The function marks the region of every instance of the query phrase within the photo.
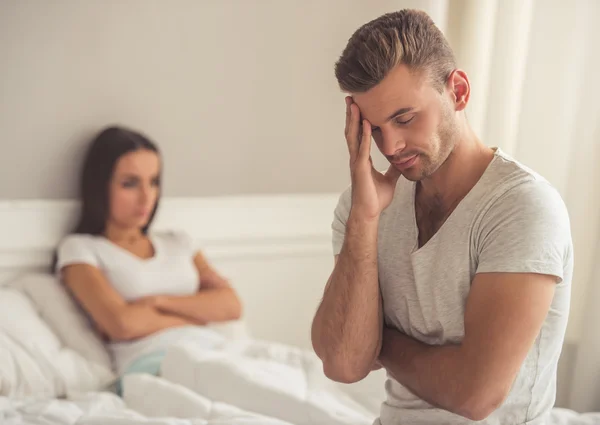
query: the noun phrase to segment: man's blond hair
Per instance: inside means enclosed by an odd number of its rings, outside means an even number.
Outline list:
[[[444,35],[424,11],[405,9],[383,15],[359,28],[351,37],[341,56],[335,65],[335,74],[341,89],[346,92],[357,93],[368,91],[382,81],[391,70],[400,64],[405,64],[411,71],[426,72],[433,85],[441,92],[449,75],[456,67],[455,57]]]

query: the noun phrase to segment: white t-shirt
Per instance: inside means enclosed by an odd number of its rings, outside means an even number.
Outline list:
[[[573,252],[568,213],[559,193],[543,178],[497,149],[495,156],[480,179],[433,237],[419,249],[414,202],[416,184],[401,177],[397,183],[392,204],[381,214],[378,232],[378,264],[385,323],[422,342],[434,345],[457,343],[463,340],[465,305],[473,278],[479,272],[528,272],[554,275],[559,279],[552,305],[541,330],[525,360],[505,402],[481,424],[492,425],[543,424],[555,401],[557,366],[567,325],[573,267]],[[454,425],[473,423],[464,418],[433,406],[417,397],[389,375],[386,385],[387,399],[382,406],[378,424],[386,425],[407,424],[413,425],[438,424]],[[333,223],[333,248],[335,255],[340,252],[344,240],[345,228],[351,205],[351,193],[349,189],[341,195]]]
[[[148,234],[155,252],[153,257],[146,259],[140,258],[102,236],[97,236],[82,234],[73,234],[64,238],[59,245],[57,255],[57,271],[66,265],[81,263],[88,264],[99,268],[117,292],[127,301],[132,301],[146,296],[159,295],[184,296],[196,293],[200,287],[201,281],[193,261],[195,252],[191,240],[186,234],[178,232]],[[167,329],[134,341],[108,343],[117,369],[121,374],[136,359],[146,354],[165,350],[178,341],[193,339],[205,344],[209,348],[221,342],[223,338],[215,332],[202,326],[187,326]]]

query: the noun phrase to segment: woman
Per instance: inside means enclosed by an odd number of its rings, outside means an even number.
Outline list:
[[[218,322],[238,319],[241,315],[241,303],[236,293],[224,278],[208,264],[201,252],[194,250],[190,239],[183,233],[151,233],[149,229],[159,203],[161,182],[161,159],[157,146],[141,134],[121,127],[110,127],[100,132],[93,141],[85,159],[81,183],[81,215],[73,233],[62,240],[57,250],[56,269],[64,283],[106,339],[119,374],[134,370],[158,372],[163,355],[168,346],[184,339],[193,339],[210,348],[223,342],[221,336],[203,326],[210,322]]]
[[[193,250],[191,240],[183,233],[157,233],[149,231],[160,197],[161,160],[156,146],[141,134],[123,128],[111,127],[101,132],[93,142],[85,160],[81,185],[81,216],[73,233],[62,240],[57,251],[56,269],[64,283],[106,339],[120,376],[135,372],[165,375],[163,364],[167,349],[181,341],[193,340],[194,353],[208,352],[199,359],[182,357],[185,361],[177,372],[176,382],[208,398],[294,423],[306,423],[304,418],[311,417],[313,423],[337,423],[331,415],[342,418],[339,423],[356,423],[363,414],[351,395],[329,386],[318,358],[310,351],[252,339],[230,347],[222,336],[204,326],[208,323],[238,319],[241,315],[240,301],[228,282],[208,264],[201,253]],[[353,421],[348,422],[335,406],[346,409]],[[173,378],[173,362],[181,353],[174,352],[170,365],[172,373],[164,379]],[[122,392],[118,382],[117,393]]]

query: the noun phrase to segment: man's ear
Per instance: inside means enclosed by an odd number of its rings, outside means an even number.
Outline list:
[[[446,87],[452,97],[456,111],[461,111],[465,109],[468,103],[470,96],[470,83],[467,74],[462,70],[456,69],[448,76]]]

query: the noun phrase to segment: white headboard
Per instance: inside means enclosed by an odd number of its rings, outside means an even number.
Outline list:
[[[192,235],[200,248],[220,271],[230,278],[244,301],[244,314],[251,332],[257,337],[309,347],[310,323],[333,263],[331,252],[331,223],[338,194],[286,195],[201,198],[163,198],[153,229],[181,229]],[[73,227],[78,205],[72,201],[29,200],[9,201],[0,201],[0,283],[21,272],[35,270],[48,270],[56,243]]]

